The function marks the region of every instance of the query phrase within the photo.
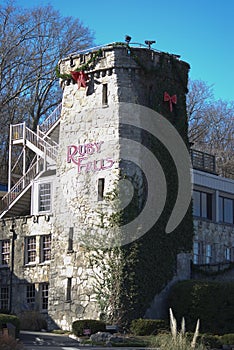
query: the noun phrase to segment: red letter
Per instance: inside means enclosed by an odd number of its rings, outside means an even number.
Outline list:
[[[73,157],[77,154],[78,148],[77,150],[77,146],[73,145],[69,145],[71,146],[68,146],[67,153],[67,162],[70,163],[71,161],[76,164],[77,164],[75,159]],[[73,152],[71,151],[73,147],[73,150],[74,148]]]
[[[103,159],[102,166],[102,170],[104,170],[109,169],[113,166],[114,162],[112,159],[108,158],[107,157],[104,161]],[[104,166],[104,162],[111,163],[108,165]]]
[[[104,142],[102,141],[100,142],[95,142],[94,145],[96,146],[98,154],[100,152],[101,146]]]
[[[82,161],[87,159],[87,157],[79,157],[76,163],[78,166],[78,172],[79,174],[81,172],[81,168],[84,167],[88,166],[86,165],[88,164],[81,164]]]

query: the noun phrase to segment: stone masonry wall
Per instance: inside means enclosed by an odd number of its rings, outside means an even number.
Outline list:
[[[100,241],[102,233],[99,212],[103,210],[110,211],[108,205],[105,201],[98,201],[98,183],[100,179],[104,179],[104,195],[114,190],[119,174],[120,143],[119,118],[119,102],[137,103],[154,108],[155,101],[154,96],[160,92],[160,97],[163,102],[163,91],[156,83],[154,74],[146,75],[144,69],[153,70],[159,67],[161,53],[140,49],[134,51],[137,61],[125,46],[113,46],[102,48],[102,55],[92,62],[87,70],[89,80],[87,88],[79,87],[72,79],[60,80],[63,91],[63,96],[59,143],[59,152],[57,164],[57,179],[55,185],[55,197],[54,214],[56,218],[54,231],[53,246],[57,253],[51,263],[50,290],[50,302],[49,313],[57,325],[65,329],[70,329],[73,321],[80,318],[98,318],[100,314],[94,290],[94,273],[89,263],[89,254],[86,249],[87,240]],[[89,61],[94,53],[73,56],[74,66],[70,66],[70,58],[59,61],[59,69],[61,74],[68,74]],[[183,109],[187,82],[185,77],[184,82],[173,80],[179,87],[182,97],[178,103],[178,107]],[[173,73],[167,72],[166,78],[170,80]],[[104,159],[103,169],[96,170],[100,165]],[[84,149],[85,144],[87,152],[83,154],[78,153]],[[145,67],[141,67],[137,60],[144,63]],[[168,55],[168,68],[171,64]],[[72,249],[68,248],[72,240]],[[72,297],[67,298],[70,292]],[[186,78],[188,66],[185,71]]]
[[[202,279],[222,281],[228,280],[226,281],[234,280],[234,270],[232,266],[232,269],[229,261],[225,260],[225,249],[229,247],[229,248],[234,246],[234,232],[233,225],[211,222],[203,220],[194,219],[194,226],[195,232],[194,241],[202,243],[201,260],[200,264],[207,264],[202,267],[198,268],[201,270],[195,269],[193,273],[193,278]],[[205,247],[207,244],[211,245],[212,253],[211,261],[208,265],[205,261]]]
[[[26,299],[26,286],[31,283],[35,284],[36,290],[36,302],[34,308],[36,310],[41,311],[41,297],[39,289],[39,285],[45,282],[49,282],[49,278],[50,262],[41,262],[41,248],[40,237],[43,235],[53,234],[53,218],[49,216],[27,216],[29,217],[12,218],[1,220],[0,227],[0,240],[10,240],[10,262],[9,266],[1,265],[0,270],[0,286],[9,286],[9,292],[12,305],[12,312],[18,314],[31,308]],[[36,237],[36,258],[35,262],[29,263],[25,260],[27,247],[26,241],[27,237]],[[13,236],[12,227],[15,231],[14,245],[12,244]],[[11,277],[12,279],[12,287],[11,284]]]
[[[56,256],[51,266],[51,280],[50,291],[51,301],[50,314],[57,324],[63,328],[70,329],[72,322],[80,318],[99,318],[100,311],[98,307],[94,290],[94,273],[89,262],[89,254],[86,249],[87,237],[91,240],[88,245],[92,244],[92,240],[97,240],[101,237],[99,231],[100,219],[98,213],[105,205],[105,201],[98,201],[98,179],[105,179],[104,194],[112,191],[119,172],[118,167],[119,156],[118,119],[118,111],[116,107],[117,97],[117,80],[114,68],[114,56],[112,51],[104,58],[105,65],[100,62],[87,88],[77,88],[77,84],[64,85],[63,100],[60,130],[60,146],[57,167],[57,181],[55,185],[55,217],[56,215],[54,242],[57,252]],[[68,161],[68,149],[73,152],[75,148],[70,145],[78,147],[85,144],[92,154],[85,153],[80,167],[72,160]],[[108,84],[107,98],[109,103],[103,106],[103,84]],[[73,250],[68,250],[69,235],[72,231]],[[71,283],[71,300],[67,300],[67,283]],[[74,157],[77,161],[79,154],[78,152]],[[107,169],[100,169],[102,163]],[[61,65],[67,65],[66,61]],[[99,71],[103,68],[107,68],[103,71]],[[95,167],[101,170],[94,170]]]

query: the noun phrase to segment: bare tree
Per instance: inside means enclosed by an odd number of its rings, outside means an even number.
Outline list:
[[[189,137],[190,141],[196,149],[207,152],[216,156],[216,160],[218,173],[224,176],[234,178],[234,161],[233,157],[234,141],[233,137],[234,131],[234,101],[229,102],[221,100],[214,100],[212,87],[207,85],[204,81],[189,81],[189,92],[187,96],[187,111],[189,123]]]
[[[61,91],[59,87],[55,72],[55,68],[58,62],[61,58],[69,55],[69,53],[74,52],[87,48],[93,44],[93,35],[90,30],[86,27],[77,19],[70,17],[64,17],[50,6],[27,9],[17,8],[12,2],[4,6],[0,6],[0,121],[1,132],[0,141],[1,145],[0,152],[0,159],[1,163],[0,180],[4,182],[7,162],[9,126],[11,124],[26,121],[29,127],[35,130],[39,122],[55,108],[61,100]]]

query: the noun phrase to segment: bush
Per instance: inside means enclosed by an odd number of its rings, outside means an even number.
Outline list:
[[[220,337],[221,339],[222,344],[225,345],[233,345],[234,343],[234,334],[232,333],[228,334],[225,334]]]
[[[219,336],[215,335],[205,334],[201,334],[203,335],[198,336],[198,340],[200,340],[202,344],[203,344],[207,347],[211,349],[215,349],[222,348],[222,343]]]
[[[158,320],[148,319],[136,319],[131,322],[130,331],[135,335],[142,336],[147,335],[156,334],[160,331],[168,329],[167,323],[163,320],[157,319]]]
[[[3,325],[7,325],[5,324],[9,323],[13,324],[16,328],[16,337],[19,337],[20,327],[20,321],[18,317],[14,315],[4,314],[0,314],[0,329],[2,329]]]
[[[106,325],[103,321],[97,320],[86,319],[84,320],[77,320],[72,323],[72,329],[73,333],[77,336],[81,336],[84,335],[84,329],[90,329],[92,334],[99,332],[99,331],[104,332],[106,331]]]
[[[23,344],[17,341],[11,337],[5,336],[0,336],[0,350],[23,350],[24,348]]]
[[[20,316],[21,329],[26,330],[36,331],[40,331],[43,329],[47,329],[47,323],[43,315],[41,314],[37,311],[24,311]]]
[[[195,281],[191,280],[177,283],[176,285],[172,287],[168,300],[169,305],[174,311],[177,319],[181,320],[184,315],[188,331],[193,331],[198,317],[201,321],[201,333],[207,333],[218,334],[220,335],[233,332],[234,316],[234,282],[224,283],[201,281]]]

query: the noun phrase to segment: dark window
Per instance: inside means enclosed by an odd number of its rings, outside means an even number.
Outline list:
[[[194,216],[196,216],[212,220],[212,194],[195,190],[194,192],[193,190],[193,212]]]
[[[104,178],[100,178],[99,180],[98,178],[98,201],[102,201],[104,196],[104,188],[105,180]]]
[[[27,237],[26,240],[26,263],[31,263],[36,261],[36,237],[34,236],[32,237]]]
[[[70,227],[69,230],[68,246],[68,251],[72,251],[73,249],[73,231],[74,233],[73,227]]]
[[[231,261],[232,260],[231,257],[232,253],[231,255],[232,251],[233,250],[229,247],[226,247],[224,251],[224,255],[225,261]]]
[[[1,265],[9,265],[10,263],[10,240],[5,240],[1,241]]]
[[[221,222],[233,224],[234,222],[234,206],[233,204],[234,200],[229,198],[227,198],[220,196],[219,199],[219,221]]]
[[[41,260],[42,262],[51,260],[51,235],[46,235],[41,237],[42,242],[41,240]]]
[[[210,244],[206,244],[205,249],[205,262],[206,264],[210,264],[212,261],[212,254],[213,256],[212,252],[213,254],[212,249],[212,245]]]
[[[68,278],[67,281],[67,288],[66,297],[66,301],[71,301],[71,294],[72,282],[72,278]]]
[[[195,241],[193,244],[193,263],[196,264],[201,264],[202,260],[202,243],[200,242]]]
[[[103,84],[102,91],[102,103],[103,105],[107,105],[108,103],[108,88],[107,84]]]
[[[9,290],[8,286],[4,286],[6,287],[1,287],[0,290],[0,309],[4,310],[8,310],[9,308]]]
[[[43,283],[40,285],[41,293],[41,309],[43,310],[47,310],[48,308],[48,302],[49,288],[49,284],[47,283]]]
[[[30,304],[33,309],[35,302],[35,285],[33,284],[29,284],[28,286],[27,284],[26,296],[27,304]]]

